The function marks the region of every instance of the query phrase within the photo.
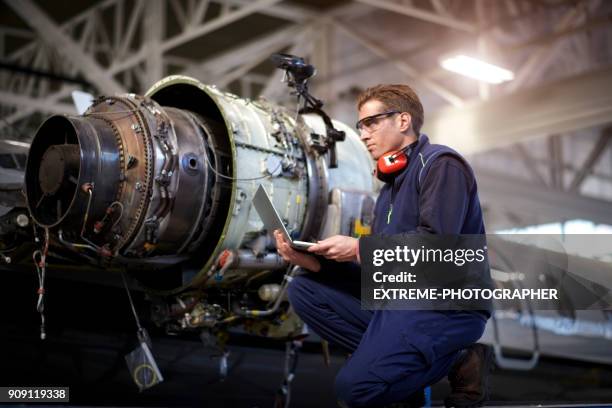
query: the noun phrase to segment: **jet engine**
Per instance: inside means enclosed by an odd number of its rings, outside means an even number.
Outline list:
[[[82,116],[53,116],[43,123],[32,141],[26,167],[25,188],[28,208],[46,246],[69,259],[107,270],[109,274],[123,271],[135,279],[154,301],[153,319],[170,330],[215,326],[242,318],[279,317],[289,271],[250,201],[262,183],[293,238],[311,240],[337,233],[356,235],[367,232],[374,202],[371,158],[355,132],[338,122],[314,113],[299,114],[263,100],[245,100],[188,77],[170,76],[157,83],[143,96],[133,94],[98,97]],[[330,126],[346,135],[338,144],[327,137]],[[261,329],[270,334],[270,326]]]

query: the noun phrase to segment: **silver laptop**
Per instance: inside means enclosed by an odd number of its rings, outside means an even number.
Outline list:
[[[286,240],[290,242],[290,246],[294,249],[304,251],[311,246],[315,245],[315,243],[311,242],[292,240],[285,226],[272,203],[272,202],[263,185],[259,185],[253,199],[253,203],[264,224],[265,227],[271,235],[277,228],[284,236]]]

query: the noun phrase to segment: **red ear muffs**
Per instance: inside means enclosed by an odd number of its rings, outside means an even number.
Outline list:
[[[409,159],[405,148],[401,150],[386,153],[379,158],[377,162],[376,174],[377,178],[384,182],[391,182],[395,177],[399,173],[408,165]]]

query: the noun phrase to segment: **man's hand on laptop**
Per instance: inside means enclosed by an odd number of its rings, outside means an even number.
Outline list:
[[[291,247],[289,242],[285,238],[283,234],[278,230],[274,230],[274,236],[276,240],[276,247],[279,254],[284,260],[292,264],[297,265],[314,272],[318,272],[321,267],[319,261],[312,255],[302,252],[297,251]]]
[[[358,240],[359,239],[341,235],[336,235],[317,242],[317,244],[308,248],[308,252],[314,253],[339,262],[354,261],[359,261],[358,253],[359,254]]]

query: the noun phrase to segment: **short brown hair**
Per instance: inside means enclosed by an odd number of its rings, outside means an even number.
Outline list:
[[[410,113],[412,120],[412,127],[414,132],[418,136],[424,121],[424,112],[423,107],[417,94],[410,86],[401,84],[381,84],[364,90],[358,97],[357,102],[357,108],[360,109],[364,104],[370,100],[377,100],[381,102],[387,110],[396,110],[402,112],[406,112]]]

